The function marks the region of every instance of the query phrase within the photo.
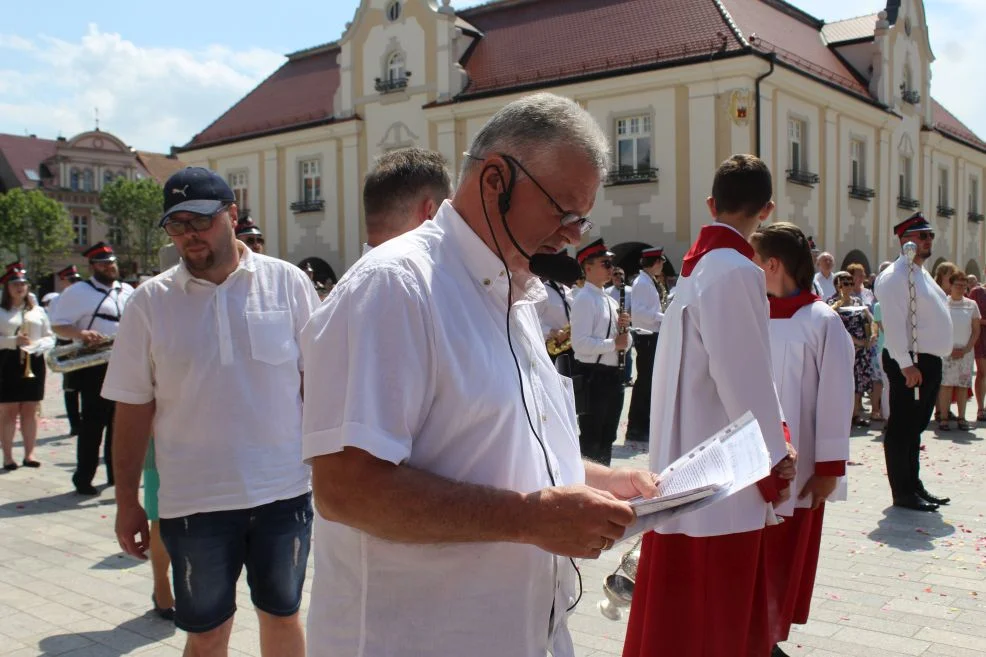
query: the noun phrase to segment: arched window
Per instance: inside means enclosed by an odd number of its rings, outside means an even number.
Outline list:
[[[94,185],[94,175],[92,169],[86,169],[83,171],[82,186],[83,191],[89,192],[93,191]]]
[[[395,52],[388,58],[388,81],[393,82],[405,79],[405,59],[403,53],[399,52]]]
[[[71,190],[76,191],[80,191],[81,187],[81,179],[80,172],[77,168],[72,168],[70,174],[70,186]]]
[[[386,9],[386,14],[389,21],[393,22],[399,20],[401,13],[402,9],[400,1],[395,0],[389,4]]]
[[[105,171],[103,175],[103,185],[104,187],[110,184],[114,179],[114,175],[112,171]]]

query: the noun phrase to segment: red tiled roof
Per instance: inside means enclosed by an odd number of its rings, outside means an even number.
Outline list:
[[[831,45],[875,37],[875,26],[878,19],[877,13],[868,15],[826,23],[822,30],[822,36],[826,43]]]
[[[743,47],[712,0],[506,0],[458,12],[461,16],[484,34],[464,65],[471,81],[460,98],[512,88],[601,72],[610,72],[716,53],[741,51]]]
[[[330,47],[308,55],[300,54],[291,58],[256,88],[204,130],[196,135],[181,150],[197,148],[229,141],[331,120],[333,109],[333,98],[341,80],[337,63],[338,47]]]
[[[779,0],[720,0],[745,37],[756,34],[757,38],[753,42],[754,47],[763,52],[773,52],[777,54],[778,60],[795,68],[867,99],[873,99],[867,88],[858,81],[851,71],[824,43],[821,34],[822,22]]]
[[[933,115],[932,117],[934,129],[948,136],[965,143],[981,151],[986,152],[986,143],[981,139],[936,100],[932,98]]]
[[[142,167],[148,174],[152,178],[163,185],[171,175],[186,165],[176,157],[163,154],[143,151],[136,151],[138,161]]]
[[[10,167],[21,187],[27,189],[33,189],[39,186],[39,182],[30,180],[25,173],[26,170],[32,170],[40,176],[40,166],[43,161],[55,155],[57,143],[55,140],[42,139],[35,137],[0,134],[0,153]]]

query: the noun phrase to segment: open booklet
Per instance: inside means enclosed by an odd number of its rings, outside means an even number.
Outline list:
[[[770,457],[758,423],[751,413],[747,412],[740,419],[724,428],[698,446],[678,459],[661,472],[657,496],[647,499],[639,497],[628,500],[638,516],[635,522],[628,527],[622,541],[657,527],[675,517],[710,505],[743,489],[770,475]]]

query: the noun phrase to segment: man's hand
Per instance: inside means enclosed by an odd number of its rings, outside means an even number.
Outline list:
[[[81,339],[86,346],[92,346],[106,341],[108,339],[104,335],[96,331],[90,330],[82,330],[80,333]]]
[[[629,327],[631,323],[631,319],[629,313],[624,312],[619,315],[618,322],[618,328],[621,332],[625,332]]]
[[[615,468],[610,470],[608,481],[605,489],[618,499],[624,500],[639,496],[650,498],[657,496],[657,487],[659,483],[658,475],[647,470],[631,468]]]
[[[28,346],[32,343],[29,337],[24,335],[17,335],[16,342],[17,346]]]
[[[784,480],[793,480],[796,475],[797,454],[796,450],[790,443],[786,443],[787,454],[771,471]]]
[[[532,511],[528,524],[529,530],[522,540],[551,553],[570,557],[595,559],[623,536],[626,527],[634,521],[635,515],[628,503],[616,499],[612,494],[583,485],[547,488],[528,494],[525,498]]]
[[[626,351],[629,347],[629,333],[622,333],[615,337],[615,344],[617,351]]]
[[[813,475],[804,486],[799,496],[799,499],[812,498],[812,509],[816,509],[831,496],[837,485],[838,477]]]
[[[142,560],[146,560],[145,552],[149,549],[150,535],[149,525],[145,511],[138,502],[127,504],[118,504],[115,525],[115,529],[119,545],[126,554]],[[139,536],[139,542],[135,541],[135,536]]]
[[[912,388],[920,386],[923,381],[922,375],[920,369],[916,366],[912,365],[904,368],[902,368],[902,372],[905,377],[907,387]]]

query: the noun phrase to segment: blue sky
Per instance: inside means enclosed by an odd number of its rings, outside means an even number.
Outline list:
[[[6,14],[0,28],[0,132],[45,136],[71,135],[94,126],[94,107],[99,107],[102,126],[137,148],[162,151],[185,142],[228,108],[283,62],[283,54],[337,39],[357,8],[358,0],[197,1],[173,0],[167,3],[103,0],[89,3],[49,0],[43,8]],[[982,0],[925,0],[933,49],[938,59],[933,68],[933,94],[980,135],[986,139],[986,86],[981,81],[981,62],[986,61],[986,40],[963,37],[986,34],[986,16]],[[793,0],[795,5],[824,20],[835,20],[880,10],[884,0]],[[481,3],[452,0],[453,8],[463,8]]]

